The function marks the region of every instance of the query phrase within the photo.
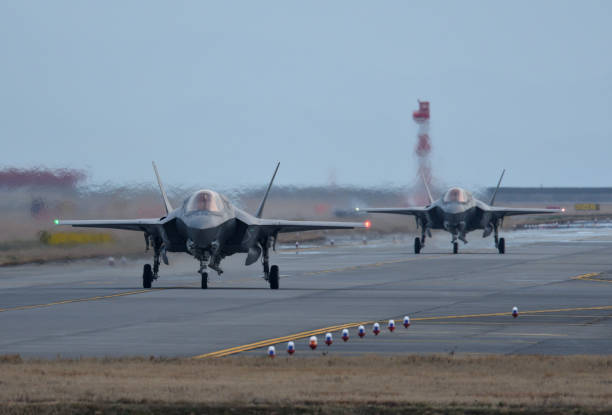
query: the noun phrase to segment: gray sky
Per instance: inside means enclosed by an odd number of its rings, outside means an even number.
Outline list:
[[[3,145],[1,166],[38,166],[87,168],[94,182],[153,182],[150,160],[156,159],[165,182],[206,187],[265,184],[277,159],[282,162],[278,184],[326,184],[333,171],[339,184],[375,185],[412,183],[416,170],[416,127],[410,116],[420,98],[432,101],[433,171],[440,180],[466,185],[494,185],[502,167],[509,169],[504,184],[520,186],[612,186],[612,109],[612,1],[332,1],[155,2],[151,1],[20,1],[0,1],[0,135]]]

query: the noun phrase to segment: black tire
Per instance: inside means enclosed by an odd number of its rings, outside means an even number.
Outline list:
[[[143,267],[143,288],[148,289],[150,289],[152,285],[153,277],[152,269],[150,264],[145,264]]]
[[[207,289],[208,287],[208,273],[204,272],[202,273],[201,274],[201,288],[203,289]]]
[[[505,254],[505,238],[500,238],[498,244],[498,248],[499,254]]]
[[[454,242],[453,245],[453,254],[457,254],[458,252],[458,245],[460,245],[456,242]]]
[[[421,250],[422,246],[420,238],[416,237],[414,241],[414,252],[415,254],[419,254]]]
[[[274,289],[275,290],[279,289],[279,267],[276,265],[272,265],[270,268],[269,281],[270,289]]]

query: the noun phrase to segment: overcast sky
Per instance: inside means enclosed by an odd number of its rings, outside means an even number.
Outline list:
[[[0,135],[3,145],[0,166],[43,166],[87,169],[93,183],[154,182],[150,161],[155,159],[166,183],[205,187],[265,184],[277,160],[282,162],[278,184],[327,184],[333,175],[338,183],[370,186],[411,184],[418,168],[413,154],[417,128],[410,116],[419,99],[431,100],[432,163],[435,176],[443,182],[474,186],[493,186],[502,167],[508,170],[504,184],[518,186],[612,186],[612,2],[608,1],[293,1],[40,1],[0,0]]]

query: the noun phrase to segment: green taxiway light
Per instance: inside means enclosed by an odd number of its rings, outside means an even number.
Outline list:
[[[60,223],[59,219],[55,219],[54,221],[55,225],[59,225],[59,221]]]

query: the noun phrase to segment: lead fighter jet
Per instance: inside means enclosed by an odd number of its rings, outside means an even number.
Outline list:
[[[271,289],[279,289],[279,267],[275,265],[269,266],[269,248],[275,249],[278,233],[328,229],[342,229],[365,228],[366,224],[343,222],[297,221],[262,218],[264,206],[280,164],[278,163],[264,196],[254,216],[233,206],[226,197],[211,190],[199,190],[186,199],[181,207],[174,209],[170,203],[161,181],[156,165],[152,163],[154,169],[167,215],[158,219],[112,220],[55,220],[55,225],[71,225],[75,227],[107,228],[128,230],[144,232],[147,250],[152,246],[154,254],[153,265],[145,264],[143,268],[143,288],[151,288],[152,281],[158,278],[160,259],[168,266],[167,252],[186,252],[200,261],[201,289],[208,288],[208,277],[207,268],[211,268],[221,275],[220,261],[225,257],[237,253],[247,253],[245,265],[251,265],[262,257],[264,279],[268,282]]]
[[[431,237],[431,229],[442,229],[448,231],[452,236],[453,253],[458,254],[458,239],[467,244],[466,233],[479,229],[483,230],[483,238],[493,233],[495,246],[500,254],[505,254],[505,238],[499,238],[499,228],[506,216],[556,213],[563,211],[559,209],[506,208],[494,206],[495,198],[506,170],[503,170],[494,193],[488,204],[473,197],[471,193],[459,187],[450,188],[441,199],[434,201],[429,188],[424,180],[430,204],[424,207],[402,208],[369,208],[364,210],[373,213],[384,213],[416,216],[417,228],[421,227],[421,236],[414,239],[414,254],[419,254],[425,245],[426,235]]]

